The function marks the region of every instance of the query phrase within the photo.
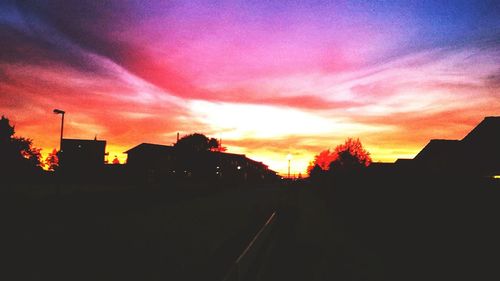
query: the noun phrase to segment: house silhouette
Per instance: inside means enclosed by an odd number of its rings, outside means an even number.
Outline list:
[[[105,140],[101,140],[93,139],[95,140],[73,139],[63,139],[61,145],[61,151],[59,157],[59,164],[62,171],[69,172],[96,172],[102,170],[104,165],[106,142]]]
[[[459,156],[457,154],[460,149],[460,141],[458,140],[432,139],[414,158],[415,162],[416,162],[421,166],[426,167],[434,171],[441,171],[450,168],[450,165],[454,166],[458,163],[456,161]]]
[[[102,179],[105,172],[105,157],[106,141],[94,139],[93,140],[77,139],[62,139],[61,146],[61,150],[58,154],[59,160],[59,167],[58,172],[65,181],[78,182],[94,182]]]
[[[240,181],[256,181],[271,180],[277,178],[276,172],[269,169],[267,165],[249,158],[242,154],[237,154],[214,151],[209,151],[189,152],[178,150],[173,146],[147,143],[142,143],[126,151],[127,156],[127,173],[134,179],[141,181],[156,182],[167,181],[174,178],[181,178]]]
[[[491,116],[486,118],[481,122],[461,140],[451,140],[433,139],[414,157],[412,165],[413,168],[430,172],[437,172],[456,173],[486,176],[491,176],[500,174],[500,116]]]
[[[127,174],[133,179],[141,181],[145,180],[149,181],[153,181],[162,175],[170,175],[174,170],[174,150],[173,146],[147,143],[142,143],[124,152],[127,154],[127,160],[126,164],[127,168]]]

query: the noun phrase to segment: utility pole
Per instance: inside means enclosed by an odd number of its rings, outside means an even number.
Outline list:
[[[288,177],[290,180],[290,171],[291,161],[292,155],[290,154],[287,155],[288,165]]]

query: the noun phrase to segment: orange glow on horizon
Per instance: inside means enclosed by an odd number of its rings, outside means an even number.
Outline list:
[[[244,154],[248,157],[254,160],[262,162],[281,175],[287,175],[288,163],[287,155],[286,153],[266,151],[259,150],[251,151],[237,147],[228,146],[228,153],[235,153]],[[291,160],[291,175],[296,177],[301,173],[303,177],[307,175],[307,169],[309,162],[313,160],[315,155],[320,152],[312,151],[299,151],[293,154],[293,158]],[[125,151],[140,143],[127,146],[118,146],[108,143],[106,147],[107,157],[108,163],[111,164],[116,154],[121,164],[126,164],[127,158],[127,154],[123,153]],[[422,147],[421,147],[411,151],[405,151],[405,154],[397,154],[389,155],[384,153],[385,149],[381,149],[381,157],[373,157],[373,162],[393,162],[400,158],[413,158],[419,151]],[[47,147],[41,149],[42,159],[45,159],[52,150],[53,149]],[[35,141],[35,147],[37,144]]]
[[[116,155],[122,164],[126,162],[125,151],[143,142],[171,145],[179,131],[182,135],[197,132],[222,140],[229,152],[244,154],[283,174],[289,170],[286,155],[291,152],[291,174],[306,173],[309,162],[321,151],[334,148],[348,138],[359,138],[374,161],[392,162],[400,158],[412,158],[433,138],[460,139],[485,117],[500,113],[498,62],[500,52],[495,24],[479,24],[496,20],[493,14],[484,13],[479,3],[464,6],[460,17],[453,17],[460,5],[438,6],[443,13],[421,13],[411,9],[424,5],[378,5],[374,4],[338,5],[320,1],[314,5],[283,2],[267,6],[268,1],[235,4],[231,1],[210,5],[196,1],[167,1],[170,13],[166,14],[162,1],[133,5],[127,1],[110,1],[106,9],[80,1],[60,1],[61,9],[52,9],[50,4],[41,3],[35,14],[29,5],[17,5],[12,2],[0,6],[3,28],[0,35],[0,114],[8,117],[15,125],[16,135],[33,139],[34,146],[42,148],[43,157],[59,146],[60,116],[51,113],[55,107],[66,111],[64,134],[68,138],[107,140],[108,163]],[[331,24],[331,19],[344,19],[343,24]],[[443,27],[434,22],[447,22]],[[90,17],[93,24],[85,24]]]
[[[248,134],[242,133],[238,134],[222,132],[223,133],[210,135],[220,138],[222,137],[223,145],[228,147],[227,152],[232,153],[244,154],[251,159],[262,162],[281,175],[286,175],[288,170],[288,153],[294,154],[291,160],[291,175],[297,177],[300,173],[303,176],[307,175],[307,169],[309,164],[320,151],[327,149],[332,149],[337,145],[342,144],[345,139],[340,137],[325,140],[307,136],[286,139],[286,133],[283,139],[278,136],[275,139],[271,138],[259,140],[267,144],[263,145],[254,138],[249,138]],[[385,144],[375,144],[370,141],[372,139],[368,135],[361,139],[365,149],[369,151],[372,157],[373,162],[393,162],[400,158],[412,158],[423,148],[430,138],[422,137],[422,141],[417,141],[413,144],[393,142],[388,142]],[[140,137],[132,142],[119,145],[115,144],[104,135],[98,139],[107,141],[106,151],[109,155],[105,157],[111,165],[116,154],[121,164],[125,164],[128,156],[123,152],[143,142],[152,142],[149,140],[142,140]],[[34,138],[34,145],[38,147],[42,147],[42,156],[44,160],[53,148],[58,148],[57,129],[56,134],[51,140]],[[175,133],[168,133],[166,138],[154,143],[170,145],[175,142]],[[28,135],[28,131],[22,130],[20,125],[16,129],[16,135],[24,136]],[[465,128],[464,133],[460,132],[455,138],[463,137],[470,128]],[[229,136],[242,136],[239,138],[230,139]],[[78,136],[70,135],[69,138],[78,138]],[[44,147],[38,145],[45,144]]]

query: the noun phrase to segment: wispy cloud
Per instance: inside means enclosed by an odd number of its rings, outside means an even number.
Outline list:
[[[460,1],[450,6],[446,1],[391,3],[375,3],[362,1],[293,2],[251,1],[210,2],[200,1],[111,1],[86,3],[79,1],[6,1],[0,4],[0,81],[0,111],[14,120],[18,134],[34,137],[36,144],[50,150],[57,145],[58,117],[50,113],[54,107],[63,107],[68,113],[67,137],[98,137],[107,139],[113,154],[144,141],[170,144],[175,138],[176,132],[187,133],[198,131],[222,138],[231,149],[265,161],[276,169],[284,169],[282,155],[293,152],[296,172],[305,169],[309,158],[322,149],[332,147],[347,137],[359,137],[377,160],[393,160],[415,154],[429,138],[459,138],[486,115],[497,115],[500,110],[500,50],[499,46],[500,10],[489,1]]]

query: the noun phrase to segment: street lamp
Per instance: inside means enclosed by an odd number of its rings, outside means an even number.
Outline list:
[[[61,124],[60,141],[60,150],[58,151],[62,152],[62,146],[63,134],[64,118],[65,111],[58,109],[54,109],[53,112],[55,114],[60,114],[62,115]]]
[[[292,156],[290,153],[287,155],[288,165],[288,178],[290,178],[290,167]]]

